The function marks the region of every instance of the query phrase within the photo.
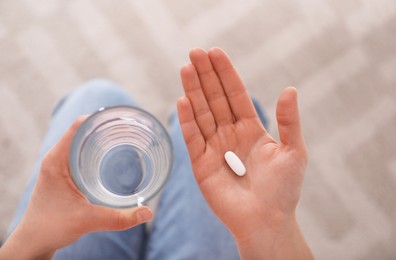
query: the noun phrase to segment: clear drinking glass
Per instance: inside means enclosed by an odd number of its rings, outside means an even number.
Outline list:
[[[173,150],[170,138],[165,128],[153,115],[139,108],[126,106],[120,106],[101,109],[87,118],[78,129],[72,141],[69,157],[69,163],[73,180],[77,186],[87,197],[92,203],[117,208],[133,207],[147,201],[160,191],[171,171],[173,159]]]

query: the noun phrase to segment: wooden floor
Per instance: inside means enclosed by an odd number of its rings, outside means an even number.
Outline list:
[[[219,46],[228,51],[250,90],[266,108],[272,123],[270,131],[276,135],[274,112],[277,97],[283,87],[293,85],[298,88],[305,135],[310,154],[310,163],[298,211],[299,219],[307,239],[318,259],[394,259],[396,234],[396,88],[396,2],[391,0],[345,0],[306,0],[302,1],[238,0],[232,1],[194,0],[132,1],[81,0],[75,1],[41,0],[0,1],[0,195],[0,236],[4,234],[20,196],[29,178],[55,102],[77,85],[89,79],[100,77],[109,78],[126,87],[143,106],[165,122],[169,112],[173,110],[176,98],[181,94],[179,68],[188,61],[188,49],[198,46],[204,47]]]

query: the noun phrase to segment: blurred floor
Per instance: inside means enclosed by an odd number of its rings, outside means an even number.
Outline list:
[[[396,239],[396,139],[393,135],[396,128],[396,2],[391,0],[370,1],[312,0],[295,1],[243,0],[228,1],[196,0],[180,0],[146,1],[120,0],[116,1],[96,0],[65,1],[49,0],[36,1],[30,0],[12,1],[0,0],[0,195],[0,237],[4,233],[20,196],[30,174],[53,107],[56,101],[78,84],[96,77],[110,78],[126,87],[143,106],[165,122],[169,112],[173,110],[176,99],[181,93],[178,69],[188,61],[188,49],[198,46],[206,47],[219,46],[228,51],[250,90],[267,108],[272,124],[270,131],[275,134],[274,112],[277,97],[282,88],[294,84],[299,90],[304,130],[310,153],[310,163],[299,209],[299,219],[307,239],[317,259],[394,259],[396,255],[394,243]]]

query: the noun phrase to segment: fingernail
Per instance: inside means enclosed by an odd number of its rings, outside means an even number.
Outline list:
[[[148,208],[144,208],[142,209],[141,209],[136,213],[137,215],[138,222],[141,223],[148,221],[151,219],[153,214],[152,213]]]

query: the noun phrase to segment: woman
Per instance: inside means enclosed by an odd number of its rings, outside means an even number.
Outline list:
[[[178,117],[171,117],[170,130],[175,152],[174,170],[164,189],[156,214],[152,231],[148,234],[142,224],[153,218],[153,212],[145,206],[124,210],[113,209],[91,204],[76,187],[71,179],[68,164],[68,152],[72,138],[85,117],[80,117],[68,128],[72,121],[79,115],[90,113],[103,106],[122,105],[136,105],[124,91],[105,81],[94,81],[77,90],[61,101],[55,109],[42,151],[42,155],[31,183],[26,192],[11,227],[12,232],[0,250],[1,259],[121,259],[252,259],[313,259],[312,255],[297,224],[295,211],[307,162],[307,154],[301,130],[298,110],[296,89],[290,87],[285,89],[279,97],[276,113],[280,142],[276,142],[268,133],[263,125],[264,117],[258,105],[253,103],[244,85],[225,52],[218,48],[213,48],[207,52],[201,49],[193,49],[190,53],[191,63],[181,68],[181,77],[185,95],[177,101]],[[224,159],[225,152],[230,150],[239,155],[247,170],[246,175],[241,177],[234,174]]]

